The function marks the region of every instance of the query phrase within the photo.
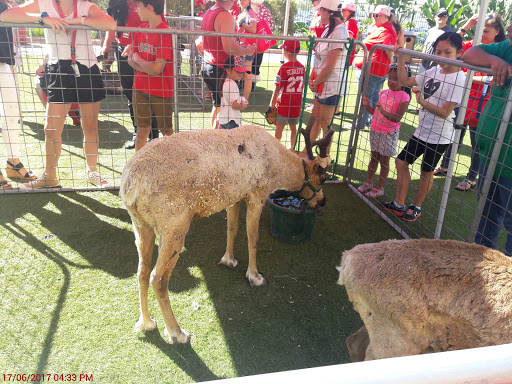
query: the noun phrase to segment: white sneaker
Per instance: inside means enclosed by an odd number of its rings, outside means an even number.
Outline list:
[[[103,178],[101,177],[97,171],[88,171],[87,174],[87,180],[94,185],[100,187],[111,187],[112,185],[107,181]]]

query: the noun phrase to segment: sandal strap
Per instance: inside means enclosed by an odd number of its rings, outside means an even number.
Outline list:
[[[7,161],[7,164],[14,170],[19,172],[20,170],[24,168],[24,166],[20,161],[19,163],[15,165],[13,164],[9,161]]]

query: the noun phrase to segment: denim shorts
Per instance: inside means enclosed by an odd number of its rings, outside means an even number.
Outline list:
[[[325,105],[330,105],[334,106],[338,104],[339,98],[341,96],[337,95],[333,95],[326,98],[321,99],[317,96],[315,96],[316,99],[320,104]]]
[[[224,124],[220,124],[220,128],[223,129],[233,129],[239,127],[239,126],[234,120],[230,120],[228,123]]]

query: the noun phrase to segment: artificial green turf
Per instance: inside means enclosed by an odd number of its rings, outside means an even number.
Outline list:
[[[159,330],[142,334],[133,334],[133,327],[138,317],[137,255],[130,220],[117,194],[106,192],[63,193],[1,196],[0,240],[4,250],[0,268],[0,290],[2,301],[0,340],[0,373],[36,373],[93,374],[95,383],[184,383],[343,363],[350,361],[344,339],[361,326],[361,321],[348,302],[344,288],[336,284],[341,253],[359,243],[380,241],[398,236],[343,184],[325,185],[327,204],[317,219],[311,241],[294,245],[279,243],[270,235],[269,208],[265,207],[260,224],[260,239],[258,245],[258,267],[270,283],[265,287],[251,288],[244,276],[248,261],[244,213],[242,208],[239,233],[235,245],[235,254],[242,264],[234,270],[216,264],[225,251],[226,221],[224,212],[193,222],[182,253],[169,285],[171,302],[180,326],[194,334],[190,346],[170,346],[163,338],[163,319],[151,287],[149,302],[150,312],[160,325]]]

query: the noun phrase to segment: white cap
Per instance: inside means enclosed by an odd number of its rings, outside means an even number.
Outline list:
[[[391,11],[389,7],[385,5],[377,5],[374,10],[374,11],[370,13],[373,14],[384,15],[388,17],[391,15]]]
[[[321,0],[319,4],[313,8],[317,10],[321,8],[323,8],[332,11],[341,11],[341,0]]]
[[[356,12],[357,7],[355,3],[351,2],[344,2],[342,6],[342,10],[347,10],[349,11]]]
[[[252,0],[251,2],[256,4],[258,5],[262,5],[264,1],[265,0]]]

